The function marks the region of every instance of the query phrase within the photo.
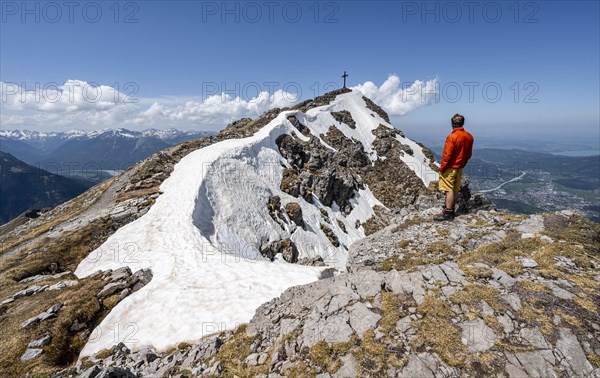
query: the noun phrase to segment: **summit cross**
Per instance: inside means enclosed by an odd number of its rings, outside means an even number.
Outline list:
[[[346,88],[346,78],[350,75],[348,75],[345,70],[343,76],[342,74],[343,82],[343,88]]]

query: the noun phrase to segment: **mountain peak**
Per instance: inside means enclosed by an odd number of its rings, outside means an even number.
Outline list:
[[[438,177],[427,151],[395,129],[357,93],[344,88],[287,109],[273,109],[254,120],[244,119],[231,124],[215,137],[215,142],[187,153],[160,186],[161,193],[150,211],[136,221],[123,226],[100,247],[133,243],[140,252],[140,260],[127,263],[93,253],[79,264],[75,273],[80,277],[87,277],[97,271],[127,266],[133,271],[150,268],[155,276],[144,289],[128,298],[128,306],[117,305],[99,327],[127,318],[139,324],[144,342],[164,349],[178,340],[200,338],[204,332],[201,325],[177,333],[152,324],[191,324],[193,318],[208,322],[226,321],[227,325],[247,321],[259,304],[280,294],[284,287],[311,282],[334,270],[344,271],[350,245],[373,229],[372,222],[399,207],[411,203],[418,195],[427,193],[427,185]],[[232,298],[237,293],[218,290],[211,284],[224,274],[240,277],[230,284],[250,289],[242,303]],[[168,318],[149,309],[156,303],[179,307],[179,315]],[[94,343],[88,343],[83,354],[93,353],[112,344],[107,334]],[[300,265],[296,262],[321,260],[325,267]],[[259,287],[249,288],[250,282],[260,282]]]

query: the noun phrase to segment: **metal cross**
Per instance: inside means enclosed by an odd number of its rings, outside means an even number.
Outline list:
[[[343,82],[343,88],[346,88],[346,78],[350,75],[348,75],[345,70],[343,76],[342,74]]]

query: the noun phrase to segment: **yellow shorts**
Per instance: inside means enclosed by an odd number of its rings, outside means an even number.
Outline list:
[[[439,190],[442,191],[455,191],[453,192],[459,191],[460,187],[461,180],[462,174],[462,168],[458,169],[451,168],[447,168],[439,177]]]

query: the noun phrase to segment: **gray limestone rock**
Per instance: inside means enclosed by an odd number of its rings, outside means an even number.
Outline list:
[[[38,348],[29,348],[27,349],[26,349],[22,356],[21,355],[20,360],[21,362],[25,362],[38,357],[43,353],[43,350]]]
[[[484,352],[494,346],[497,337],[491,328],[486,325],[482,319],[478,318],[471,321],[464,322],[460,325],[462,329],[462,342],[466,345],[470,352],[476,353],[480,352]]]
[[[381,315],[378,314],[370,310],[363,302],[358,302],[348,308],[350,315],[350,325],[355,332],[356,332],[358,336],[362,336],[368,329],[375,329],[378,321],[381,319]]]
[[[556,344],[556,348],[565,358],[559,363],[564,369],[575,376],[585,376],[593,371],[593,367],[587,359],[585,354],[577,338],[569,328],[560,328],[559,331],[560,337]]]
[[[36,348],[45,346],[49,344],[51,340],[52,339],[50,335],[46,335],[38,339],[31,341],[28,345],[29,348]]]
[[[341,367],[337,371],[337,372],[333,374],[333,377],[338,378],[342,378],[353,377],[357,375],[358,369],[358,365],[356,359],[350,353],[340,358],[341,363]]]

